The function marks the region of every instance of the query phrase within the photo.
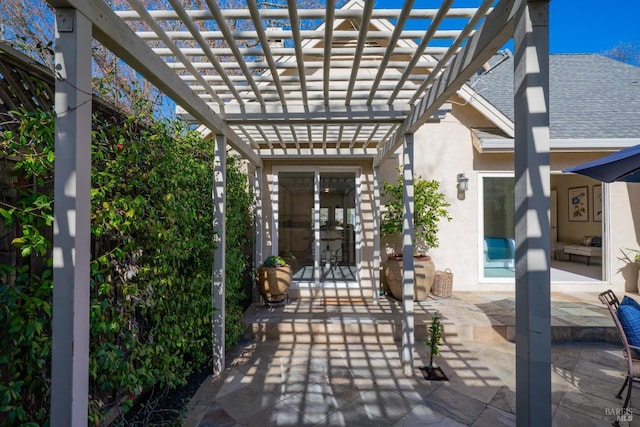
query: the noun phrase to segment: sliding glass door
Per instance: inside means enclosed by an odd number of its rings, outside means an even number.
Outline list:
[[[277,232],[277,250],[293,268],[294,281],[301,285],[337,285],[355,283],[357,279],[357,231],[359,223],[356,205],[357,195],[357,173],[353,171],[325,170],[318,169],[314,171],[278,171],[276,179],[277,184],[274,199],[274,203]]]
[[[314,256],[315,237],[314,226],[314,199],[315,177],[314,172],[281,172],[278,177],[277,200],[278,209],[276,213],[278,240],[278,252],[292,267],[295,280],[315,281]]]
[[[514,220],[515,212],[514,207],[515,203],[514,196],[514,178],[510,176],[484,176],[482,180],[482,203],[483,259],[482,263],[483,271],[482,278],[500,278],[513,279],[515,275],[515,227]]]

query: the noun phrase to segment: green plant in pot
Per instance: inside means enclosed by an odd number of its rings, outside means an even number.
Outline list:
[[[437,310],[432,318],[432,322],[429,328],[429,339],[425,341],[425,343],[429,349],[429,364],[427,367],[421,368],[423,372],[424,377],[429,380],[448,380],[447,376],[444,373],[441,368],[434,366],[434,356],[438,356],[440,353],[440,346],[442,335],[441,315]]]
[[[292,281],[292,271],[291,266],[287,264],[285,260],[279,256],[271,255],[264,260],[262,265],[258,269],[256,276],[256,286],[267,304],[270,305],[285,303],[288,296],[288,292]]]
[[[622,260],[632,266],[629,268],[635,269],[637,273],[636,280],[636,284],[637,290],[640,294],[640,250],[631,248],[627,248],[625,249],[621,249],[623,256]]]
[[[640,250],[636,249],[628,248],[624,250],[622,250],[624,257],[628,262],[631,262],[640,263]]]
[[[440,184],[438,180],[427,180],[418,174],[414,180],[414,300],[421,301],[427,298],[432,286],[435,275],[435,266],[431,258],[427,253],[428,249],[438,247],[438,223],[442,220],[451,221],[448,209],[450,205],[446,200],[444,194],[439,190]],[[382,236],[401,235],[403,230],[403,186],[402,177],[400,174],[396,183],[383,182],[381,188],[381,196],[386,199],[381,220],[381,232]],[[389,256],[384,269],[386,284],[391,294],[397,299],[402,299],[402,282],[403,266],[402,253]]]

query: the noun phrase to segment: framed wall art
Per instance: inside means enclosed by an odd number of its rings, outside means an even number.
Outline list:
[[[602,222],[602,185],[594,185],[592,191],[593,191],[592,198],[592,202],[593,222]]]
[[[588,190],[588,187],[583,187],[568,188],[568,207],[569,221],[585,222],[589,220]]]

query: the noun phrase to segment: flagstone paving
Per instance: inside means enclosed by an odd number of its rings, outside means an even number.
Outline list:
[[[446,334],[437,363],[449,377],[449,381],[435,382],[425,380],[418,368],[427,364],[427,348],[422,339],[417,339],[414,357],[416,369],[411,377],[402,376],[399,341],[396,332],[395,318],[399,315],[397,303],[383,298],[380,303],[361,307],[320,307],[317,301],[294,301],[287,306],[275,309],[253,306],[245,314],[250,339],[218,379],[208,378],[191,401],[183,426],[187,427],[230,426],[416,426],[432,425],[453,426],[515,426],[515,344],[500,332],[490,333],[494,326],[514,327],[509,318],[514,309],[508,294],[474,295],[460,294],[455,297],[417,304],[416,312],[425,309],[419,316],[425,323],[436,309],[442,313]],[[590,333],[589,328],[607,330],[614,325],[594,293],[580,296],[553,295],[552,311],[555,323],[581,329],[580,333],[570,332],[566,337],[578,340],[553,343],[551,369],[553,426],[609,426],[622,404],[614,395],[622,384],[624,368],[620,345],[604,342],[605,332]],[[638,407],[640,392],[632,394],[631,407]],[[636,419],[621,425],[640,425],[639,414]],[[275,324],[287,325],[279,331]],[[474,325],[486,329],[474,331]]]

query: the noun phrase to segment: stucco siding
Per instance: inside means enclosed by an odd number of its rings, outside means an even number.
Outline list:
[[[487,126],[479,115],[464,107],[456,107],[438,124],[425,124],[415,135],[415,173],[429,179],[440,180],[442,190],[450,204],[451,222],[441,221],[439,234],[440,246],[429,250],[438,269],[450,268],[454,273],[454,289],[476,291],[512,290],[514,286],[513,280],[495,280],[482,278],[481,266],[483,249],[482,240],[480,181],[484,175],[496,175],[513,176],[514,153],[480,153],[473,147],[470,127]],[[603,236],[603,281],[599,283],[552,283],[552,290],[575,291],[596,291],[611,288],[619,291],[624,289],[636,291],[637,266],[628,264],[622,257],[621,248],[637,248],[640,234],[640,185],[615,183],[605,189],[604,206],[606,211],[603,222],[595,221],[593,213],[593,188],[603,184],[586,177],[562,173],[562,169],[602,156],[607,153],[573,153],[551,153],[551,189],[556,191],[558,196],[558,242],[578,243],[586,236]],[[587,221],[580,222],[569,221],[568,188],[587,187],[589,209]],[[463,172],[469,179],[469,190],[464,193],[458,193],[456,177]],[[399,250],[400,240],[386,239],[383,247],[388,252]],[[398,158],[387,162],[399,165],[400,153]]]

